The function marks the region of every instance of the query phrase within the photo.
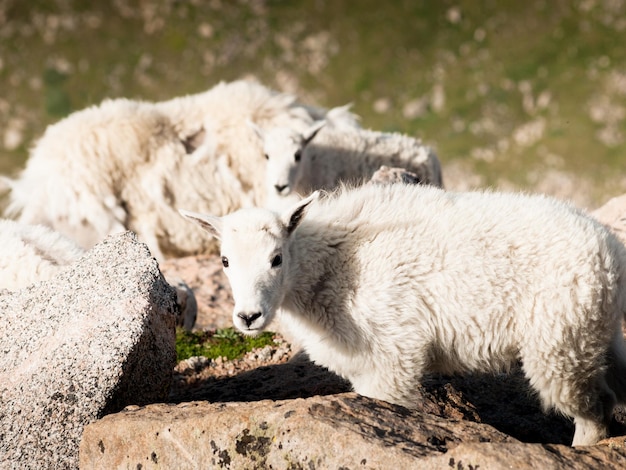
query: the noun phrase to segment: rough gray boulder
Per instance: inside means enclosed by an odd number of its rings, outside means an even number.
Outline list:
[[[145,245],[138,242],[134,235],[126,233],[106,239],[54,278],[17,291],[0,293],[0,464],[0,468],[75,468],[78,464],[78,448],[84,426],[106,414],[118,411],[130,404],[140,405],[164,400],[167,396],[176,359],[175,340],[176,292],[164,279]]]

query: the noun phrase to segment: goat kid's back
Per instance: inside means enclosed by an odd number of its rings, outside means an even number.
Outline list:
[[[626,253],[622,244],[601,224],[572,207],[546,197],[491,193],[449,193],[431,187],[394,185],[386,188],[366,187],[313,204],[293,237],[293,249],[300,264],[291,271],[296,286],[299,275],[318,266],[318,274],[332,272],[335,283],[327,282],[327,291],[344,293],[317,318],[293,310],[290,315],[312,358],[350,379],[357,392],[410,406],[415,385],[424,372],[502,371],[521,358],[524,371],[546,408],[553,407],[576,419],[575,445],[594,443],[606,435],[614,403],[626,401],[626,350],[620,324],[626,310]],[[316,253],[330,253],[320,248],[326,240],[338,249],[325,260],[316,260]],[[287,311],[300,302],[286,295]],[[315,311],[315,298],[304,310]],[[316,298],[323,299],[329,292],[317,292]],[[319,335],[320,325],[332,325]],[[335,286],[352,286],[343,290]]]
[[[445,372],[462,368],[492,370],[494,361],[506,364],[528,343],[520,338],[535,335],[534,341],[559,342],[570,322],[585,324],[587,328],[618,322],[626,308],[626,254],[621,244],[597,222],[574,208],[546,197],[491,193],[456,194],[429,187],[395,185],[385,188],[365,187],[311,204],[302,223],[294,234],[294,248],[300,269],[307,273],[306,265],[322,263],[332,267],[332,259],[316,261],[321,244],[330,243],[338,246],[329,257],[342,260],[348,252],[352,269],[331,271],[340,285],[354,285],[350,309],[342,313],[351,316],[366,331],[371,324],[397,335],[396,325],[410,325],[433,334],[431,346],[458,353],[447,359],[444,353],[433,356],[432,366]],[[389,323],[380,317],[396,316],[395,322]],[[551,337],[542,338],[543,331],[552,331]],[[611,311],[604,311],[604,302]]]

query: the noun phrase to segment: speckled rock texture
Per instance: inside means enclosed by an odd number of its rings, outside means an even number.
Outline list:
[[[0,446],[0,468],[76,468],[78,464],[78,448],[84,426],[106,414],[121,410],[125,405],[153,403],[167,398],[175,362],[175,335],[176,291],[166,283],[148,249],[128,232],[105,240],[53,279],[13,292],[3,292],[0,296]]]

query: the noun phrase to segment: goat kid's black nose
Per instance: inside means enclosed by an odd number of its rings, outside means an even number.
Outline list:
[[[236,315],[243,320],[246,324],[246,326],[250,327],[252,323],[262,315],[260,312],[250,313],[251,314],[241,312]]]
[[[274,186],[277,192],[280,193],[284,191],[288,186],[289,185],[276,185]]]

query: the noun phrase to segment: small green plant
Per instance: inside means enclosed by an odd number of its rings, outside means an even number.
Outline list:
[[[226,328],[209,331],[189,332],[179,327],[176,332],[176,346],[177,360],[181,361],[193,356],[204,356],[210,359],[216,359],[219,357],[224,357],[229,360],[240,358],[246,353],[254,349],[263,347],[272,344],[274,339],[274,333],[269,332],[265,332],[255,337],[245,336],[233,328]]]

